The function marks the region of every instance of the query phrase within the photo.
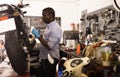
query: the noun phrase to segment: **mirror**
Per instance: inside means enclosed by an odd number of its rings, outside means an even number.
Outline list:
[[[115,9],[119,12],[120,12],[120,0],[112,0],[112,4]]]

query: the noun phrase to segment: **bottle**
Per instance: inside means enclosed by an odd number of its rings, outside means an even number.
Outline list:
[[[81,47],[80,49],[80,44],[77,44],[76,50],[76,54],[79,55],[80,55]]]

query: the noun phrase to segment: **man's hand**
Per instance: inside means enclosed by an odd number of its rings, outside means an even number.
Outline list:
[[[40,32],[38,30],[34,29],[33,28],[32,33],[36,38],[39,38],[40,36]]]

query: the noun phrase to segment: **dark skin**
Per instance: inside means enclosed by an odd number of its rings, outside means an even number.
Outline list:
[[[56,17],[51,16],[53,15],[51,14],[47,11],[43,11],[42,14],[43,15],[42,20],[43,18],[44,23],[48,24],[56,19],[54,18]],[[45,38],[42,37],[37,38],[39,39],[43,46],[44,45],[48,50],[52,50],[51,49],[49,46],[47,41],[43,39]]]

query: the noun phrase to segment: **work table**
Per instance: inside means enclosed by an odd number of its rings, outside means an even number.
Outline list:
[[[76,49],[67,49],[65,46],[61,45],[59,49],[60,49],[61,58],[62,57],[66,57],[70,58],[71,57],[81,57],[81,55],[77,55],[76,53]]]

